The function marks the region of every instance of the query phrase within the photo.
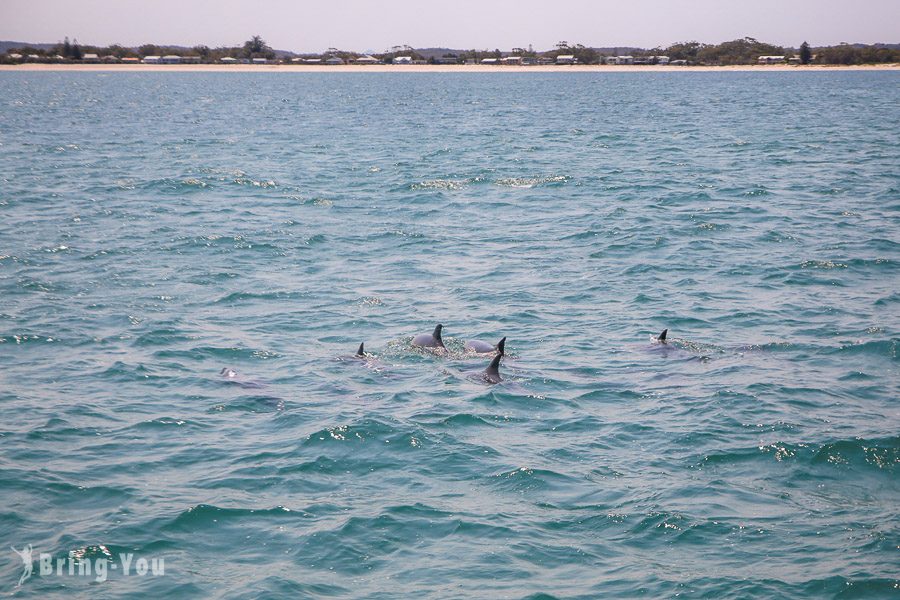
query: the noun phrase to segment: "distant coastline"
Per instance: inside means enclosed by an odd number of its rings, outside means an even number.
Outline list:
[[[171,72],[192,73],[201,72],[234,73],[264,72],[269,73],[498,73],[563,73],[586,72],[618,73],[629,72],[659,73],[696,72],[817,72],[840,71],[900,71],[900,63],[861,65],[789,65],[785,64],[765,65],[702,66],[698,65],[682,66],[647,65],[542,65],[520,66],[470,65],[313,65],[193,64],[151,65],[143,64],[59,64],[23,63],[14,65],[0,65],[0,72],[139,72],[150,73]]]

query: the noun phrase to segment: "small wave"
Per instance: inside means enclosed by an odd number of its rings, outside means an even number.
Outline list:
[[[898,344],[900,344],[900,340],[896,339],[888,340],[876,340],[864,342],[848,343],[840,346],[837,350],[838,353],[846,355],[879,356],[889,358],[892,360],[898,360]]]
[[[60,341],[58,337],[47,336],[43,334],[27,333],[8,333],[0,336],[0,344],[6,343],[18,345],[30,345],[39,344],[56,343]]]
[[[408,450],[419,448],[430,439],[425,432],[416,430],[401,430],[381,421],[373,419],[367,419],[356,424],[342,425],[321,429],[308,435],[303,443],[303,447],[311,447],[326,446],[338,444],[358,444],[375,443],[384,444],[379,448],[402,449]]]
[[[292,291],[252,292],[247,292],[241,291],[230,293],[214,302],[218,304],[237,304],[245,302],[254,303],[262,303],[271,301],[294,300],[298,300],[308,296],[308,292]]]
[[[554,176],[531,177],[525,178],[503,178],[495,180],[495,184],[499,186],[517,188],[530,188],[549,185],[561,185],[569,182],[569,177],[560,175]]]
[[[153,356],[157,358],[179,358],[194,361],[205,358],[211,358],[218,359],[224,362],[238,362],[244,360],[280,358],[281,354],[269,350],[233,347],[224,347],[203,346],[185,350],[163,350],[155,352]]]
[[[140,422],[130,428],[145,430],[165,429],[174,428],[199,429],[206,427],[198,422],[182,419],[178,419],[170,417],[160,417],[149,420]]]
[[[413,184],[409,186],[409,189],[414,191],[421,190],[459,190],[464,188],[469,184],[469,180],[436,179],[434,180],[428,180]]]
[[[243,396],[234,402],[217,404],[210,409],[210,412],[235,412],[258,413],[283,412],[285,408],[285,401],[281,398],[273,396]]]
[[[224,508],[213,505],[203,504],[198,504],[177,515],[167,528],[182,531],[191,531],[212,526],[218,526],[229,521],[240,520],[251,518],[259,518],[265,520],[285,518],[304,518],[307,514],[300,512],[295,512],[288,508],[281,505],[266,509],[232,508]]]
[[[848,468],[874,470],[874,472],[893,471],[900,462],[900,437],[869,440],[858,438],[829,442],[821,444],[776,442],[753,448],[740,448],[718,453],[707,454],[702,460],[702,464],[728,464],[755,461],[768,456],[778,462],[788,462],[810,465],[828,465]]]
[[[486,426],[489,427],[497,427],[497,425],[478,416],[468,413],[460,413],[443,419],[440,423],[443,426],[451,428],[472,427]]]
[[[510,471],[498,473],[492,477],[502,488],[518,492],[553,489],[573,482],[572,477],[551,470],[526,467],[521,467]]]
[[[829,260],[808,260],[803,262],[800,266],[801,269],[845,269],[849,267],[847,263],[836,262]]]

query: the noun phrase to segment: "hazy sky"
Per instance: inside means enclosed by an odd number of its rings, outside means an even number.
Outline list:
[[[357,51],[380,51],[393,45],[504,49],[532,44],[537,50],[548,49],[561,40],[592,46],[666,46],[673,42],[691,40],[713,43],[749,36],[781,45],[796,46],[806,39],[815,46],[845,42],[900,42],[900,0],[617,0],[613,1],[563,0],[445,0],[441,2],[410,2],[263,0],[252,2],[241,0],[0,0],[0,39],[33,42],[57,42],[66,36],[94,45],[155,43],[185,45],[237,45],[258,33],[274,48],[295,51],[322,51],[331,46]]]

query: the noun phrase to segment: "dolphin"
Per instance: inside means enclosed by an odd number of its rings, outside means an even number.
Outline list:
[[[663,344],[667,344],[667,339],[666,341],[668,329],[664,329],[661,333],[656,339],[659,343]]]
[[[225,367],[220,372],[220,376],[224,378],[227,383],[234,384],[246,389],[257,389],[267,387],[263,383],[256,381],[244,379],[244,378],[231,368]]]
[[[492,384],[496,384],[502,381],[499,371],[499,366],[503,355],[502,353],[496,355],[486,369],[481,374],[483,380],[488,383]]]
[[[435,328],[432,334],[421,334],[416,336],[412,341],[412,346],[447,350],[443,343],[441,333],[443,326],[442,324],[438,324]]]
[[[496,345],[490,345],[489,343],[478,340],[471,340],[466,342],[465,346],[465,350],[469,351],[473,351],[477,353],[492,353],[496,351],[501,355],[505,355],[505,343],[507,338],[503,337]]]
[[[364,342],[361,342],[358,349],[354,357],[357,358],[364,359],[366,355],[365,351],[364,350]]]

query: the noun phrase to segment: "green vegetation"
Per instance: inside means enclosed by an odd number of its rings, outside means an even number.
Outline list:
[[[380,62],[389,63],[399,56],[409,56],[414,61],[435,64],[453,64],[471,61],[480,63],[485,58],[500,58],[511,55],[522,57],[527,63],[554,62],[559,55],[574,55],[578,64],[602,64],[607,57],[622,54],[632,55],[638,64],[655,64],[660,56],[668,56],[670,60],[699,65],[737,65],[756,64],[761,56],[785,56],[785,63],[854,65],[882,63],[900,63],[900,45],[841,45],[814,48],[804,41],[797,50],[778,46],[747,37],[718,44],[706,44],[694,41],[680,42],[665,48],[641,49],[599,49],[561,40],[552,50],[537,52],[530,48],[515,48],[511,51],[489,50],[418,51],[408,46],[398,46],[374,55]],[[70,42],[68,37],[56,45],[38,48],[29,46],[13,49],[0,56],[0,62],[13,62],[25,60],[48,62],[81,61],[86,54],[96,54],[103,60],[171,55],[177,55],[191,62],[215,63],[227,58],[243,61],[263,58],[268,61],[281,60],[288,61],[298,54],[274,51],[259,35],[254,35],[241,46],[211,48],[202,44],[191,48],[146,44],[133,48],[115,44],[104,47],[79,44],[77,40]],[[357,52],[330,48],[325,53],[299,55],[303,58],[324,60],[331,57],[341,58],[345,62],[351,62],[363,55]],[[12,54],[20,54],[21,58],[13,59]]]
[[[809,64],[812,58],[811,50],[809,44],[805,41],[801,44],[799,53],[801,64],[805,65]]]

